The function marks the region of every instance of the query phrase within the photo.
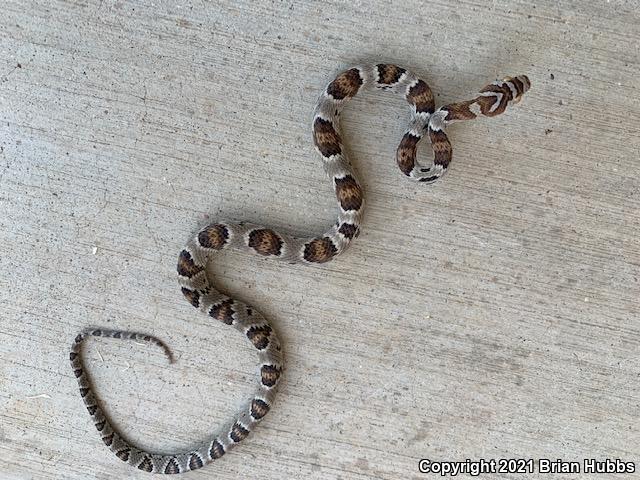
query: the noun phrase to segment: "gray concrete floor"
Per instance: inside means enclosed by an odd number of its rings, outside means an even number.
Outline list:
[[[415,70],[432,86],[439,104],[467,98],[488,81],[510,74],[529,74],[534,86],[521,105],[502,117],[456,125],[449,130],[456,157],[447,178],[432,187],[407,182],[394,166],[393,153],[407,121],[404,100],[378,92],[357,97],[344,115],[345,138],[365,188],[368,205],[362,235],[347,254],[324,267],[287,266],[237,253],[226,254],[214,265],[217,284],[259,308],[274,324],[284,342],[288,367],[275,408],[249,440],[232,453],[188,478],[253,479],[419,479],[418,459],[456,460],[505,457],[582,459],[592,457],[637,460],[640,455],[639,402],[640,128],[640,19],[638,2],[571,1],[307,2],[40,1],[3,0],[0,33],[0,267],[0,478],[5,479],[98,479],[149,478],[116,459],[103,446],[83,406],[68,361],[68,348],[76,332],[91,324],[141,330],[160,336],[175,350],[179,362],[169,367],[159,351],[129,343],[92,342],[87,350],[91,371],[115,424],[139,445],[163,452],[190,447],[229,419],[254,386],[256,359],[249,345],[241,336],[196,314],[181,296],[173,273],[177,254],[188,236],[210,217],[254,221],[299,233],[318,234],[335,219],[335,201],[310,142],[310,115],[318,93],[335,73],[355,62],[390,61]],[[589,475],[548,475],[543,478],[603,478]],[[484,478],[526,478],[522,475],[489,475]]]

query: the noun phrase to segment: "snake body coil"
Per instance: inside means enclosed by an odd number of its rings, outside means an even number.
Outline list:
[[[397,149],[396,160],[401,171],[412,180],[430,183],[441,177],[452,160],[452,147],[443,129],[454,121],[471,120],[481,115],[491,117],[502,113],[511,104],[519,101],[531,84],[526,76],[511,77],[486,85],[474,99],[445,106],[436,110],[433,94],[429,86],[410,72],[396,65],[378,64],[351,68],[338,75],[324,90],[316,106],[313,119],[313,137],[315,145],[322,158],[323,166],[331,180],[339,205],[338,220],[326,233],[313,238],[297,238],[260,225],[221,222],[210,224],[191,238],[179,255],[177,269],[182,292],[190,304],[205,314],[240,331],[257,350],[259,359],[259,384],[247,405],[225,430],[193,449],[183,453],[165,455],[149,453],[130,444],[114,429],[98,404],[82,361],[81,348],[84,339],[91,336],[129,339],[153,343],[163,348],[172,361],[171,353],[164,343],[154,337],[137,333],[99,329],[87,330],[76,337],[70,356],[72,367],[79,383],[81,395],[103,441],[117,457],[131,465],[147,472],[170,474],[195,470],[222,456],[245,438],[254,427],[270,410],[284,366],[279,340],[266,319],[255,309],[218,291],[207,278],[205,266],[217,251],[233,247],[292,263],[324,263],[344,252],[359,232],[364,203],[363,191],[352,170],[343,147],[339,131],[340,113],[346,102],[361,90],[369,87],[396,92],[404,96],[412,108],[410,123]],[[417,145],[427,132],[434,154],[433,164],[426,168],[416,161]]]

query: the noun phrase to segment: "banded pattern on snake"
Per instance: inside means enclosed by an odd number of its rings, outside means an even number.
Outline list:
[[[78,335],[73,343],[70,359],[85,404],[104,443],[118,458],[143,471],[168,474],[179,473],[200,468],[223,455],[244,439],[255,426],[270,410],[283,369],[283,361],[280,343],[272,327],[260,313],[248,305],[219,292],[207,278],[205,267],[216,252],[228,248],[238,248],[291,263],[324,263],[344,252],[359,232],[364,203],[363,191],[346,156],[339,131],[339,120],[342,107],[359,91],[369,87],[395,92],[403,95],[411,106],[411,119],[396,152],[396,161],[401,171],[412,180],[430,183],[441,177],[452,161],[452,147],[443,129],[451,123],[483,116],[492,117],[503,113],[508,106],[519,101],[531,84],[526,76],[509,77],[485,86],[473,99],[444,106],[436,110],[432,91],[426,83],[407,70],[392,64],[377,64],[351,68],[339,74],[324,90],[317,103],[313,118],[313,138],[316,149],[321,155],[324,169],[330,178],[339,204],[338,221],[326,232],[314,238],[296,238],[264,226],[244,223],[236,224],[222,221],[208,225],[191,238],[179,255],[177,269],[181,289],[188,302],[203,313],[240,331],[256,349],[259,357],[259,384],[247,405],[222,433],[183,453],[163,455],[150,453],[133,446],[114,429],[98,403],[82,360],[81,348],[85,339],[92,336],[136,340],[159,345],[173,362],[169,348],[156,337],[132,332],[98,329],[90,329]],[[417,145],[427,132],[434,154],[433,165],[426,167],[416,161]]]

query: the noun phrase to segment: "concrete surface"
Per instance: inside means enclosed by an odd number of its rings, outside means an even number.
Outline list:
[[[319,233],[335,219],[335,202],[310,141],[310,115],[318,93],[338,70],[360,61],[396,62],[417,72],[432,86],[439,104],[467,98],[488,81],[510,74],[528,74],[534,86],[521,105],[500,118],[456,125],[449,130],[456,158],[447,178],[432,187],[407,182],[394,166],[393,153],[407,121],[403,99],[375,92],[356,99],[344,115],[345,138],[365,188],[368,204],[362,235],[347,254],[325,267],[287,266],[237,253],[228,253],[214,266],[218,284],[263,311],[283,338],[288,364],[276,406],[255,434],[229,456],[187,477],[230,479],[436,479],[418,472],[418,459],[455,460],[486,458],[616,458],[637,462],[640,452],[639,403],[640,127],[640,18],[638,2],[601,1],[277,2],[3,1],[0,31],[0,267],[0,478],[5,479],[97,479],[150,478],[115,459],[103,446],[83,406],[68,361],[68,348],[76,332],[90,324],[140,330],[160,336],[175,350],[179,362],[168,367],[160,351],[126,343],[92,341],[88,356],[99,394],[122,432],[143,446],[164,452],[188,447],[231,417],[254,386],[256,360],[248,341],[199,315],[181,297],[174,275],[176,257],[187,236],[210,217],[254,221],[300,233]],[[603,478],[589,475],[548,475],[543,478]],[[489,478],[523,478],[527,475],[485,475]],[[637,474],[606,478],[640,478]]]

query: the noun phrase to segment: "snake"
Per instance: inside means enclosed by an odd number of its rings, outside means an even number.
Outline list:
[[[97,337],[131,340],[156,345],[164,351],[171,363],[175,360],[168,346],[158,338],[144,333],[96,328],[84,329],[73,341],[70,357],[73,372],[79,384],[80,394],[104,444],[122,461],[143,471],[164,474],[176,474],[198,469],[221,457],[246,438],[271,409],[283,373],[284,363],[281,344],[274,329],[261,313],[251,306],[221,292],[211,283],[206,271],[207,263],[220,251],[233,248],[291,263],[322,264],[342,254],[359,234],[364,206],[363,190],[353,170],[342,140],[339,127],[342,109],[361,90],[375,89],[393,92],[404,96],[410,107],[410,121],[397,148],[395,158],[400,171],[411,180],[432,184],[447,171],[452,159],[452,147],[444,128],[455,122],[473,120],[480,116],[493,117],[502,113],[511,105],[518,102],[531,85],[527,75],[508,77],[485,85],[473,99],[446,105],[436,109],[434,96],[428,84],[408,70],[393,64],[370,64],[350,68],[337,75],[322,92],[314,109],[312,125],[313,142],[335,192],[339,209],[337,221],[323,234],[310,238],[296,237],[262,225],[219,221],[207,225],[190,238],[178,256],[177,269],[178,281],[183,295],[191,305],[216,321],[233,327],[246,337],[257,352],[259,361],[257,387],[240,412],[222,430],[188,451],[169,454],[152,453],[134,446],[114,428],[93,391],[91,380],[83,362],[82,347],[86,338]],[[417,146],[425,136],[429,137],[434,159],[428,167],[417,161]]]

